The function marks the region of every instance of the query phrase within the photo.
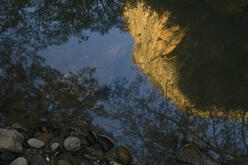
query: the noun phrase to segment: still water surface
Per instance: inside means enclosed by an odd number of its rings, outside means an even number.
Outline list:
[[[167,162],[173,164],[244,164],[248,162],[248,140],[247,105],[248,93],[248,2],[244,0],[230,1],[217,0],[219,1],[207,0],[200,2],[192,0],[176,1],[110,1],[58,1],[54,2],[46,1],[0,1],[0,93],[1,123],[19,122],[26,126],[30,126],[41,117],[45,117],[61,125],[69,125],[74,121],[86,121],[93,124],[97,124],[111,132],[118,143],[124,143],[128,145],[136,160],[143,164],[163,164]]]

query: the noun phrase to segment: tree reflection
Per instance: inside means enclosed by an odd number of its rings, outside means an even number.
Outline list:
[[[224,12],[229,3],[223,1],[223,12],[221,9],[217,11],[210,7],[210,2],[206,1],[201,2],[191,1],[158,1],[142,1],[135,4],[131,3],[127,3],[124,14],[124,18],[128,25],[128,30],[135,39],[135,45],[133,51],[133,62],[138,65],[150,80],[155,88],[160,89],[173,102],[181,109],[188,110],[186,109],[195,110],[195,115],[208,116],[214,113],[219,116],[227,115],[227,116],[241,120],[243,111],[247,111],[248,106],[246,102],[248,86],[247,77],[248,68],[246,64],[247,60],[247,40],[248,34],[246,29],[248,28],[246,11],[247,3],[242,1],[234,1],[230,6],[237,8],[228,14]],[[235,11],[239,7],[239,12]],[[228,110],[230,114],[226,113]],[[144,19],[139,18],[144,17]]]
[[[120,1],[98,0],[93,1],[85,0],[48,1],[46,0],[38,1],[26,0],[22,1],[10,0],[4,0],[0,2],[0,94],[0,102],[1,114],[7,115],[4,119],[8,122],[20,121],[21,123],[26,122],[27,127],[31,125],[32,121],[37,121],[41,116],[53,118],[66,124],[66,123],[75,118],[81,119],[90,120],[86,111],[96,106],[97,100],[103,98],[99,91],[100,87],[93,74],[96,70],[93,68],[86,68],[81,70],[77,73],[69,73],[65,75],[56,70],[46,66],[43,59],[37,55],[37,51],[51,45],[64,43],[71,38],[69,37],[76,36],[81,41],[88,39],[87,32],[91,31],[103,34],[107,33],[112,27],[121,25],[120,8]]]
[[[122,122],[123,134],[126,136],[125,141],[129,141],[131,150],[139,161],[144,164],[163,164],[167,162],[172,164],[176,163],[175,158],[178,153],[185,154],[181,150],[185,144],[192,144],[200,150],[204,164],[241,164],[247,161],[248,148],[247,143],[248,136],[247,132],[248,126],[246,121],[240,122],[216,117],[213,115],[208,118],[194,117],[190,117],[190,115],[182,111],[178,111],[173,104],[166,102],[165,97],[158,94],[155,90],[147,89],[147,82],[143,76],[138,76],[134,82],[128,82],[124,80],[118,80],[113,87],[109,101],[107,103],[110,109],[105,113],[114,119],[118,119]],[[196,157],[192,151],[188,151],[192,157]]]

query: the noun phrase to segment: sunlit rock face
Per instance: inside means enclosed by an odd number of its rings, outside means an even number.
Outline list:
[[[194,10],[194,8],[188,4],[179,4],[177,14],[177,5],[171,13],[171,6],[162,10],[154,8],[144,2],[139,2],[134,5],[128,4],[125,5],[125,10],[123,15],[128,27],[129,31],[135,40],[135,45],[133,51],[133,62],[139,66],[149,79],[155,88],[160,90],[169,99],[178,106],[179,109],[187,110],[194,115],[199,115],[203,117],[207,117],[211,115],[226,117],[239,120],[244,118],[247,119],[246,110],[248,107],[247,101],[248,95],[248,70],[247,33],[245,29],[248,29],[247,17],[239,17],[243,14],[235,15],[223,15],[216,12],[214,14],[212,9],[208,10],[206,8]],[[183,12],[179,9],[183,8]]]

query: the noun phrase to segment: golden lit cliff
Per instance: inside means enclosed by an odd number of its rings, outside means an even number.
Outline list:
[[[161,90],[161,93],[165,94],[167,98],[177,105],[179,109],[187,110],[194,115],[198,115],[204,117],[208,117],[212,115],[226,117],[241,120],[245,114],[246,120],[248,116],[245,112],[247,107],[248,90],[248,68],[245,63],[248,59],[246,43],[247,34],[245,31],[247,24],[240,28],[234,25],[233,27],[226,26],[229,20],[226,16],[221,17],[213,16],[207,12],[205,14],[190,13],[188,10],[189,25],[187,25],[187,20],[180,24],[170,20],[175,17],[174,15],[175,11],[170,12],[170,9],[159,12],[143,2],[140,2],[134,5],[126,4],[123,16],[128,28],[128,30],[135,40],[135,45],[133,51],[133,62],[141,68],[155,88]],[[225,21],[218,24],[219,19]],[[191,18],[195,14],[197,18]],[[185,15],[186,20],[188,15]]]

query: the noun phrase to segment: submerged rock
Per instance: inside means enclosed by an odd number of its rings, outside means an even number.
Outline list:
[[[128,149],[126,147],[122,146],[118,146],[116,149],[116,152],[118,159],[121,163],[125,165],[131,163],[132,161],[132,156]]]
[[[64,147],[67,149],[65,150],[76,152],[74,151],[78,151],[80,148],[80,146],[81,142],[80,144],[80,139],[76,137],[69,137],[65,139],[64,142]]]
[[[97,139],[100,145],[102,150],[105,152],[109,151],[110,149],[114,148],[114,142],[109,137],[101,135],[102,136],[97,137],[99,138]]]
[[[203,158],[202,154],[201,153],[198,148],[191,144],[187,144],[178,154],[175,159],[178,161],[185,163],[187,163],[195,165],[202,165],[204,161]]]
[[[43,147],[44,147],[45,143],[40,140],[35,138],[32,138],[27,141],[27,142],[30,146],[34,148],[39,149]]]
[[[68,161],[64,160],[59,160],[57,163],[57,165],[71,165]]]
[[[27,165],[28,164],[26,159],[24,157],[20,157],[16,159],[12,162],[11,163],[10,165]]]
[[[90,145],[92,145],[96,144],[97,140],[97,137],[95,132],[90,130],[87,135],[86,137]]]
[[[0,129],[0,151],[9,151],[16,152],[18,153],[23,151],[23,147],[22,146],[24,139],[23,135],[18,132],[19,131],[14,130]]]
[[[32,165],[48,165],[43,156],[39,154],[35,154],[37,155],[33,155],[30,160],[29,164]]]
[[[57,151],[60,146],[60,144],[55,142],[56,143],[54,143],[51,145],[51,149],[53,152]]]
[[[17,153],[11,152],[2,152],[4,153],[0,153],[0,160],[5,161],[11,161],[15,159],[17,155],[15,154]]]

